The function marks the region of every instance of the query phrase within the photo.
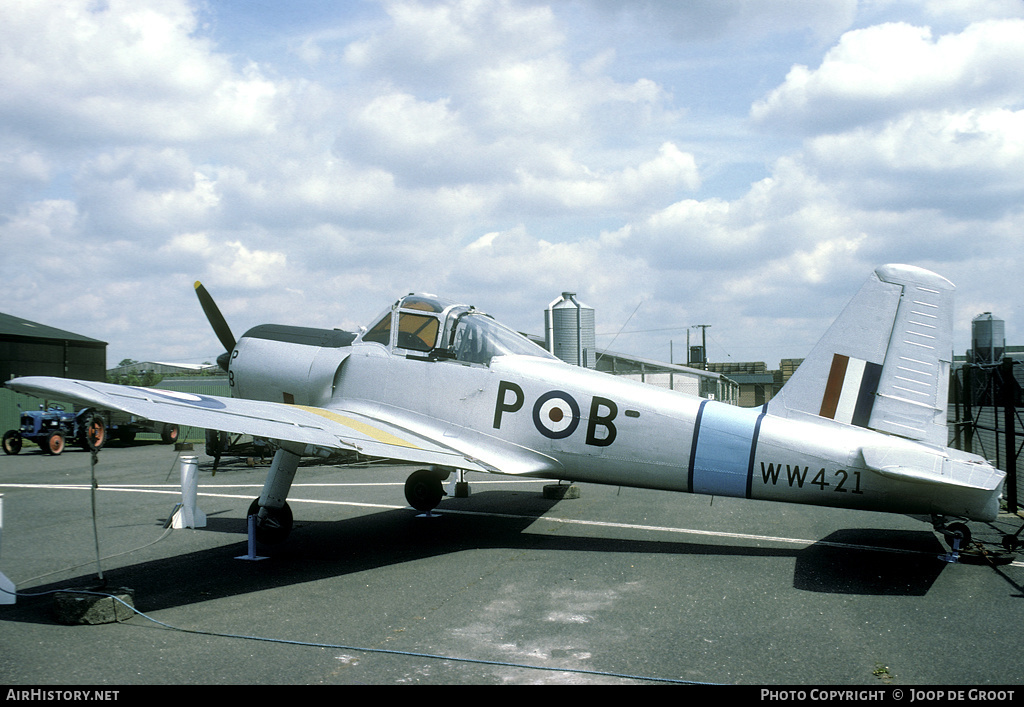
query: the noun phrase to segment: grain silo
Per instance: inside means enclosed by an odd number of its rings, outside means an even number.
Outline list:
[[[595,310],[579,302],[574,292],[563,292],[561,296],[550,303],[545,312],[545,341],[547,349],[558,358],[569,363],[590,368],[596,368]]]
[[[979,315],[972,320],[972,349],[975,364],[991,364],[998,363],[1002,360],[1005,350],[1005,321],[994,317],[989,311]]]

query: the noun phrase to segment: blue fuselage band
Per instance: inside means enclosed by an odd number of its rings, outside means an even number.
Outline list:
[[[704,401],[699,410],[693,436],[689,474],[689,485],[691,492],[696,493],[749,498],[754,455],[760,424],[764,414],[764,408],[742,408],[712,401]]]

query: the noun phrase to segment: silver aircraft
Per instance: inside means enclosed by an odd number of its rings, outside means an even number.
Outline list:
[[[250,507],[260,542],[282,542],[292,527],[292,514],[286,499],[301,457],[345,452],[421,465],[406,481],[406,497],[412,507],[429,513],[444,497],[443,482],[452,472],[481,472],[930,516],[936,529],[957,543],[970,533],[962,520],[995,520],[1005,474],[978,456],[947,448],[946,409],[952,346],[953,284],[932,272],[906,265],[885,265],[875,271],[777,396],[761,408],[744,408],[660,388],[565,363],[480,310],[424,294],[402,296],[361,332],[261,324],[236,340],[202,284],[195,284],[202,307],[227,352],[217,360],[228,373],[231,398],[49,377],[20,377],[5,384],[18,392],[134,414],[151,420],[269,438],[279,444],[261,494]]]

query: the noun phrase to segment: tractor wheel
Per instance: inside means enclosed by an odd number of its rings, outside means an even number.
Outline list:
[[[23,442],[20,432],[17,430],[11,430],[3,434],[2,443],[3,449],[6,454],[11,455],[18,454],[21,450]]]
[[[59,455],[64,451],[65,443],[65,438],[60,432],[54,432],[47,437],[42,443],[41,448],[47,453],[54,456]]]
[[[161,442],[164,444],[172,444],[178,441],[179,433],[179,426],[171,424],[165,424],[161,430]]]

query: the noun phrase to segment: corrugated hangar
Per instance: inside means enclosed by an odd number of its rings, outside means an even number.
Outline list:
[[[106,370],[106,342],[101,341],[6,314],[0,313],[0,381],[22,376],[49,376],[101,381],[105,380]]]
[[[101,381],[106,378],[106,342],[101,341],[10,315],[0,313],[0,379],[5,381],[15,377],[28,376],[49,376]],[[5,429],[17,427],[19,414],[15,402],[23,398],[5,388],[0,388],[0,428]]]

